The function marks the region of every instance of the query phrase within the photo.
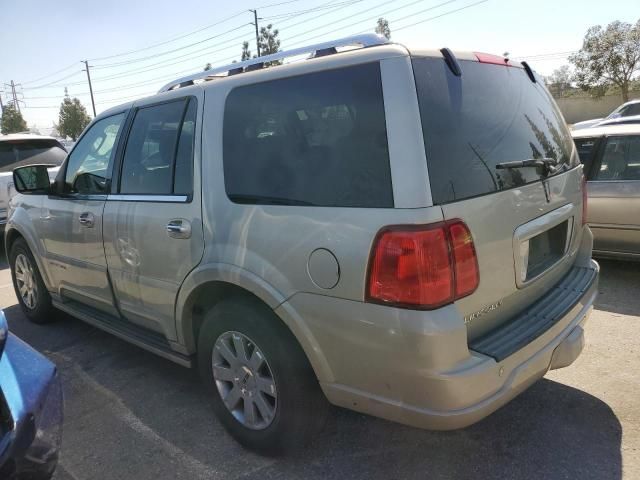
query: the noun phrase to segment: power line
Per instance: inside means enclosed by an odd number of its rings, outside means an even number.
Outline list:
[[[243,24],[226,31],[216,35],[211,36],[193,43],[170,50],[164,52],[124,61],[97,65],[93,68],[103,68],[120,66],[138,62],[165,55],[189,48],[193,46],[198,45],[213,39],[218,38],[227,34],[238,30],[245,27],[248,24]]]
[[[74,63],[64,68],[38,78],[21,82],[24,84],[34,83],[39,81],[45,79],[63,72],[69,69],[77,66],[77,65],[74,61]]]
[[[438,15],[410,24],[396,28],[395,27],[394,31],[404,30],[402,29],[408,28],[424,23],[456,13],[463,10],[488,2],[490,0],[480,0],[480,1],[467,5],[463,7],[446,12],[442,14]]]
[[[79,73],[82,73],[82,70],[78,70],[66,76],[46,84],[29,87],[25,88],[25,90],[34,90],[52,87],[59,86],[59,85],[55,85],[59,82],[63,81],[76,75]],[[63,84],[65,85],[60,85],[61,86],[65,86],[69,84]],[[80,81],[78,84],[81,83]]]
[[[312,12],[330,9],[340,6],[345,5],[351,5],[358,2],[363,0],[347,0],[331,5],[326,4],[311,8],[287,13],[269,16],[261,18],[264,20],[271,20],[284,18],[287,19],[292,17],[301,15]]]
[[[335,32],[343,31],[344,29],[353,27],[362,23],[369,22],[389,13],[401,10],[422,2],[424,0],[416,0],[407,4],[394,9],[385,11],[362,20],[357,21],[348,25],[324,32],[320,34],[309,37],[306,37],[301,40],[288,45],[293,46],[313,40]],[[412,13],[408,17],[441,7],[442,6],[458,1],[459,0],[449,0],[430,7],[419,12]],[[364,12],[353,16],[358,16],[364,13],[369,13],[375,8],[395,2],[396,0],[391,0],[380,3],[375,6],[368,9]],[[334,25],[342,21],[334,22],[318,27],[320,29],[327,26]],[[299,34],[288,38],[290,39],[302,36],[305,34]],[[341,21],[350,20],[350,17]],[[369,31],[372,29],[368,29],[364,31]]]
[[[130,55],[131,54],[149,50],[156,47],[168,44],[173,42],[201,32],[208,29],[226,22],[235,18],[245,13],[244,9],[243,11],[239,12],[224,19],[195,30],[164,41],[141,48],[107,56],[97,57],[90,61],[96,61],[105,60],[118,57]]]

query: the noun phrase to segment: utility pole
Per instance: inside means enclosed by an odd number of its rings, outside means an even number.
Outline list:
[[[254,22],[252,23],[255,27],[256,44],[257,56],[259,57],[261,56],[259,39],[259,35],[258,18],[257,9],[252,10],[250,9],[249,11],[254,13]]]
[[[88,60],[86,60],[81,62],[85,64],[86,68],[85,70],[87,74],[88,81],[90,92],[91,99],[94,118],[96,117],[96,112],[94,99],[90,75],[90,68],[88,62]]]
[[[13,80],[11,80],[10,86],[11,86],[13,101],[14,105],[17,109],[19,113],[21,113],[19,105],[16,94],[15,87],[16,86]]]

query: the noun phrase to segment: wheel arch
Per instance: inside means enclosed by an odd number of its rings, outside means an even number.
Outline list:
[[[291,332],[307,358],[320,382],[332,377],[328,364],[314,337],[299,317],[281,314],[283,309],[277,308],[286,302],[286,297],[257,275],[234,266],[225,264],[214,267],[199,268],[187,277],[178,295],[176,306],[176,325],[178,342],[190,353],[196,353],[198,335],[207,311],[221,301],[234,297],[240,301],[255,301],[267,307]]]
[[[13,244],[19,239],[23,239],[32,253],[45,286],[50,290],[52,289],[52,283],[49,275],[49,271],[46,269],[35,239],[14,223],[9,223],[6,227],[4,239],[5,251],[8,262],[10,262],[10,254]]]

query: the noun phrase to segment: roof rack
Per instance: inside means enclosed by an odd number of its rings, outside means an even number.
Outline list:
[[[313,58],[326,55],[337,52],[337,48],[341,47],[358,46],[362,48],[386,44],[391,43],[384,36],[372,33],[353,36],[333,41],[293,49],[234,63],[204,71],[199,72],[183,77],[177,79],[164,85],[158,92],[159,93],[191,85],[193,85],[195,80],[206,80],[216,76],[222,76],[221,74],[231,75],[247,71],[256,70],[261,68],[269,62],[279,61],[287,58],[307,54],[311,54],[309,58]]]

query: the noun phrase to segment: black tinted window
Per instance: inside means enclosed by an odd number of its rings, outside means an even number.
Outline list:
[[[441,58],[414,58],[413,63],[416,80],[432,194],[435,203],[440,204],[519,186],[541,179],[541,172],[534,168],[496,169],[498,163],[536,158],[551,158],[561,163],[571,164],[572,141],[560,112],[541,82],[533,83],[522,68],[509,67],[461,60],[462,76],[456,78]]]
[[[174,166],[182,122],[187,104],[185,98],[181,100],[143,108],[137,110],[128,138],[124,156],[121,178],[120,193],[127,194],[146,194],[167,195],[173,193],[174,181]],[[188,143],[185,137],[182,149],[180,153],[182,170],[186,167],[186,155],[192,155],[192,151],[188,151]]]
[[[107,192],[107,182],[115,152],[115,147],[120,130],[125,117],[124,113],[97,120],[81,138],[76,146],[68,157],[65,175],[65,192],[70,193],[93,194],[103,194]]]
[[[303,205],[370,207],[393,207],[393,199],[379,64],[373,63],[352,67],[278,80],[237,88],[228,95],[224,119],[224,169],[226,190],[230,200],[241,203],[263,203]]]
[[[593,179],[601,181],[609,181],[640,180],[640,136],[622,136],[608,138],[604,150],[600,164],[600,168],[595,174]]]
[[[48,139],[31,139],[27,140],[12,140],[0,142],[0,172],[9,172],[18,167],[30,164],[49,164],[59,166],[64,160],[66,156],[66,152],[57,141]]]
[[[640,103],[636,103],[636,104],[629,105],[622,114],[622,116],[631,116],[640,115]]]
[[[574,140],[581,163],[585,164],[589,164],[591,162],[596,146],[597,138],[578,138]]]

